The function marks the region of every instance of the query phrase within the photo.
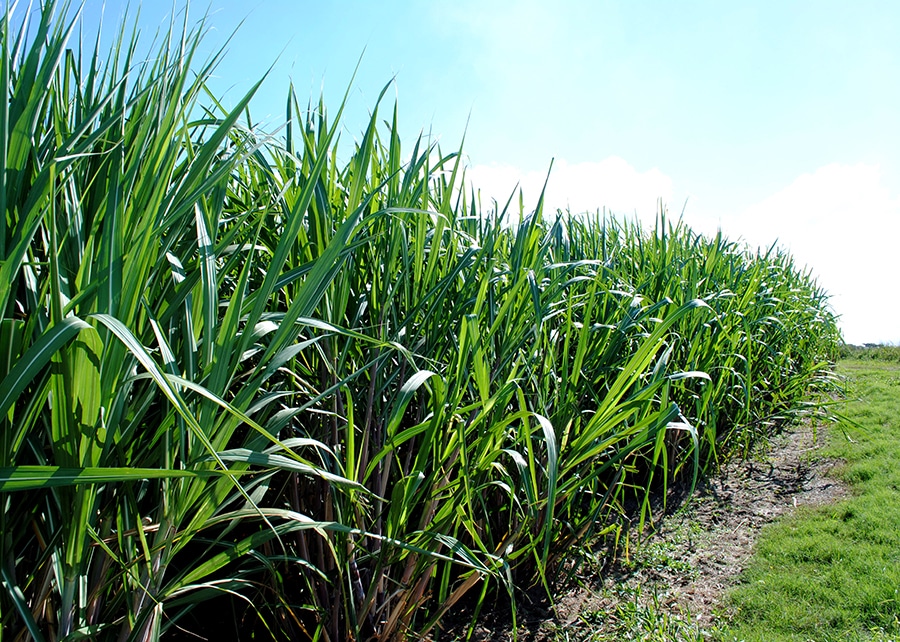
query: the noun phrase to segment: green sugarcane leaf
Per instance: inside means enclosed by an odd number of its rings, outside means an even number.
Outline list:
[[[225,476],[233,476],[247,473],[243,471],[213,470],[195,470],[117,467],[68,467],[37,465],[22,465],[0,468],[0,492],[7,492],[58,487],[65,487],[86,484],[94,484],[139,481],[147,479],[186,478],[215,478]]]
[[[24,322],[19,319],[6,319],[0,320],[0,374],[5,377],[10,371],[17,359],[23,345]]]
[[[43,636],[40,629],[35,621],[24,595],[19,587],[8,572],[5,564],[0,570],[0,577],[2,577],[2,584],[13,603],[14,607],[24,622],[29,633],[35,642],[43,642],[45,638]]]
[[[54,354],[81,331],[87,329],[94,330],[89,324],[77,317],[67,317],[47,330],[26,352],[14,365],[10,371],[0,384],[0,416],[4,416],[17,398],[34,378],[50,361]]]
[[[310,465],[282,455],[249,450],[245,448],[238,448],[219,452],[218,457],[223,461],[238,462],[250,464],[266,468],[272,468],[290,471],[318,477],[331,483],[354,488],[362,491],[366,491],[365,487],[358,483],[341,476],[333,474],[322,468]]]

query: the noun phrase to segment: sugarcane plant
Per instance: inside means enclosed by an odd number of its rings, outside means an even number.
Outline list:
[[[654,230],[601,214],[546,212],[541,198],[532,211],[516,198],[486,204],[466,183],[462,148],[447,153],[423,135],[404,148],[398,135],[399,107],[387,110],[382,92],[359,139],[339,142],[343,101],[331,119],[323,99],[304,105],[289,87],[284,128],[271,135],[254,124],[248,108],[258,84],[228,110],[207,85],[221,55],[197,59],[205,23],[173,22],[145,58],[137,29],[123,27],[109,50],[73,41],[80,16],[65,2],[49,0],[32,16],[6,11],[3,22],[0,115],[0,439],[0,622],[11,640],[157,640],[180,629],[200,633],[229,613],[219,637],[258,636],[279,639],[400,639],[438,632],[451,609],[475,621],[485,604],[505,604],[513,615],[520,590],[551,585],[579,545],[620,534],[628,519],[652,523],[654,501],[676,483],[689,484],[785,422],[816,412],[809,395],[827,392],[839,336],[826,294],[783,250],[752,251],[719,235],[707,239],[661,212]]]

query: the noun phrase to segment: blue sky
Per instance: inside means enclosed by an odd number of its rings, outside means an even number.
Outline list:
[[[552,2],[471,0],[439,1],[334,2],[213,0],[192,5],[190,15],[200,18],[209,7],[208,51],[221,47],[243,19],[217,72],[216,91],[234,103],[274,63],[254,106],[255,117],[275,125],[281,122],[287,84],[292,80],[301,98],[325,93],[327,103],[335,110],[362,55],[345,122],[345,138],[358,135],[381,88],[395,78],[388,98],[399,97],[402,135],[406,141],[425,128],[441,138],[445,150],[457,147],[468,122],[465,147],[472,179],[487,193],[503,200],[518,182],[533,205],[552,158],[556,159],[548,193],[551,205],[581,210],[604,207],[652,221],[658,197],[677,215],[687,201],[684,219],[698,230],[712,232],[720,225],[728,236],[766,245],[778,240],[811,267],[831,294],[848,342],[900,342],[897,245],[900,232],[900,3],[892,1],[651,2],[559,0]],[[143,3],[141,25],[148,34],[165,22],[171,3]],[[106,0],[105,21],[112,26],[123,13],[124,1]],[[86,0],[85,22],[96,23],[103,3]]]

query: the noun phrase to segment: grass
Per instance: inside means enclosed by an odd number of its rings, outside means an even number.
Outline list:
[[[547,590],[572,551],[600,533],[619,533],[627,506],[650,520],[653,495],[745,451],[779,422],[819,412],[809,397],[828,393],[840,336],[824,290],[782,250],[751,251],[723,236],[705,237],[661,213],[653,229],[603,217],[493,203],[485,209],[466,186],[460,150],[442,151],[425,139],[400,141],[398,106],[373,105],[370,124],[354,144],[338,142],[343,104],[331,113],[321,100],[303,105],[287,87],[284,126],[277,135],[258,130],[246,108],[256,88],[226,110],[205,84],[219,58],[197,59],[204,22],[173,24],[158,37],[151,58],[137,59],[139,36],[125,28],[108,50],[70,41],[79,29],[65,2],[47,1],[26,26],[8,16],[0,37],[0,410],[0,621],[13,639],[154,641],[182,630],[216,636],[327,640],[422,637],[459,605],[474,613],[503,597],[514,619],[516,595],[537,585]],[[234,618],[211,631],[226,610]]]
[[[900,472],[895,464],[900,456],[900,371],[894,347],[874,346],[853,349],[854,358],[839,361],[838,371],[845,380],[847,402],[842,411],[848,420],[830,429],[829,444],[815,455],[844,462],[832,471],[851,486],[852,497],[827,506],[800,509],[763,529],[755,553],[737,585],[724,599],[719,615],[704,629],[689,614],[680,611],[664,598],[669,587],[656,580],[645,586],[604,588],[601,594],[613,607],[584,611],[574,632],[563,627],[553,630],[553,640],[719,640],[723,642],[835,640],[892,641],[900,639]],[[678,570],[689,577],[692,568],[681,568],[680,549],[669,540],[651,540],[633,549],[627,568]],[[687,522],[674,535],[675,541],[692,541],[697,522]]]
[[[871,358],[841,361],[838,371],[848,378],[848,402],[844,412],[856,425],[846,423],[832,434],[831,444],[821,455],[844,460],[837,474],[852,486],[853,496],[834,505],[800,512],[765,529],[756,553],[739,586],[730,597],[738,613],[726,640],[900,640],[900,468],[896,465],[900,458],[900,368],[894,359]]]

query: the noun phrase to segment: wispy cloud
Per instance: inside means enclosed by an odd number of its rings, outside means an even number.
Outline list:
[[[450,3],[433,3],[432,10],[435,25],[439,28],[451,31],[468,45],[462,49],[478,59],[480,69],[490,75],[498,71],[510,71],[532,68],[535,62],[545,60],[549,56],[555,59],[560,55],[557,51],[561,33],[567,25],[564,14],[558,7],[534,0],[510,0],[486,3],[479,0],[463,0]]]

